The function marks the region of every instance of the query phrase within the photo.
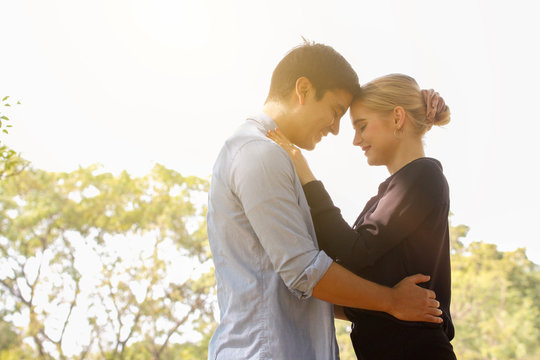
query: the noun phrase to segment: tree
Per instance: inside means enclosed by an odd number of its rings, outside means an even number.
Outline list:
[[[498,251],[496,245],[474,241],[466,247],[461,240],[466,236],[468,228],[464,226],[452,227],[452,306],[451,311],[456,329],[456,336],[453,343],[459,359],[531,359],[540,357],[540,269],[526,257],[525,248],[507,252]]]
[[[21,337],[17,332],[17,331],[11,323],[7,321],[4,321],[3,317],[0,317],[0,360],[29,360],[33,359],[32,353],[32,349],[29,348],[29,346],[23,343]]]
[[[146,245],[133,250],[131,258],[110,252],[110,246],[97,247],[96,252],[101,260],[102,275],[97,294],[101,310],[96,314],[107,314],[106,318],[98,315],[92,318],[95,334],[105,331],[115,335],[112,343],[100,343],[100,349],[114,349],[106,356],[111,359],[122,358],[129,340],[139,340],[153,359],[160,359],[167,351],[169,342],[182,325],[197,323],[202,326],[212,322],[212,299],[214,279],[212,270],[194,279],[186,279],[171,271],[176,261],[189,261],[194,258],[200,263],[208,262],[210,257],[206,236],[205,207],[198,210],[189,197],[195,192],[206,193],[208,182],[194,177],[184,178],[179,174],[158,165],[148,177],[131,180],[125,172],[113,192],[117,195],[126,195],[126,201],[114,213],[125,219],[129,213],[131,219],[110,224],[109,234],[118,236],[124,234],[124,240],[129,239],[128,233],[138,233],[143,236],[149,235]],[[102,205],[109,206],[116,203],[106,198]],[[119,239],[104,238],[103,242],[123,241]],[[107,223],[109,219],[95,219],[101,224]],[[96,208],[97,196],[90,206]],[[106,190],[95,185],[101,194]],[[194,227],[194,231],[189,231],[190,225]],[[107,339],[101,336],[100,341]]]
[[[336,332],[336,336],[339,348],[340,354],[340,360],[357,360],[352,343],[350,338],[351,324],[349,321],[340,320],[336,319],[335,322]]]
[[[13,176],[20,172],[26,167],[28,166],[28,162],[24,161],[16,152],[5,145],[0,140],[0,180],[6,177]],[[0,130],[2,134],[8,134],[8,129],[12,127],[10,120],[3,110],[7,107],[11,107],[11,104],[8,102],[9,96],[5,96],[0,101]],[[20,105],[20,102],[16,103]]]
[[[71,173],[54,173],[30,168],[0,183],[0,285],[2,308],[6,309],[7,319],[11,321],[16,316],[25,318],[27,323],[20,333],[21,338],[32,341],[40,359],[76,357],[81,359],[94,356],[98,350],[103,358],[125,359],[125,350],[131,343],[143,342],[154,359],[162,359],[172,340],[181,341],[182,326],[199,327],[203,331],[212,324],[212,302],[214,279],[211,272],[204,271],[194,277],[178,274],[178,261],[189,262],[193,268],[207,263],[210,255],[206,238],[205,205],[196,198],[207,191],[208,181],[194,177],[184,177],[176,172],[157,165],[148,176],[134,179],[125,172],[117,176],[97,173],[99,167],[82,168]],[[75,347],[66,343],[66,334],[83,333]],[[73,317],[79,317],[79,327],[75,326]],[[87,320],[81,326],[81,313]]]

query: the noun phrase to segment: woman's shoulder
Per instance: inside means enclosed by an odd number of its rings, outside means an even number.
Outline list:
[[[407,164],[399,170],[394,174],[397,177],[412,177],[416,178],[418,177],[437,178],[444,177],[443,170],[441,163],[436,159],[427,157],[423,157],[414,160]]]
[[[433,158],[424,157],[412,161],[395,173],[393,177],[392,182],[400,183],[411,189],[416,188],[423,192],[448,193],[448,184],[441,164],[438,160]]]

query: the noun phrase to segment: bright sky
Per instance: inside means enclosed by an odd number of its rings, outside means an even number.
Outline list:
[[[468,239],[496,243],[504,251],[526,246],[529,257],[540,264],[540,237],[537,226],[540,206],[539,165],[540,117],[535,110],[540,80],[538,36],[540,29],[535,1],[332,1],[151,1],[129,0],[107,1],[14,1],[0,0],[0,96],[9,95],[23,104],[8,111],[15,125],[8,136],[0,138],[42,170],[68,171],[97,162],[114,173],[124,169],[137,176],[146,173],[156,161],[187,175],[209,176],[221,144],[249,113],[259,112],[267,94],[272,70],[285,53],[304,37],[333,46],[346,57],[358,73],[362,83],[388,73],[401,72],[415,77],[422,88],[433,88],[441,94],[452,111],[452,122],[444,129],[433,129],[426,137],[426,153],[441,160],[451,187],[451,206],[455,222],[471,226]],[[386,176],[386,169],[369,167],[360,149],[352,146],[353,134],[347,114],[343,119],[340,135],[323,140],[316,150],[307,154],[316,175],[322,179],[347,219],[352,222]]]

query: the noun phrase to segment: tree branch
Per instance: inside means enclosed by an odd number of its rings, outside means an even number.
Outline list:
[[[180,326],[186,322],[192,312],[200,307],[204,302],[201,297],[198,297],[195,303],[191,306],[190,311],[188,311],[184,317],[175,323],[174,328],[170,329],[164,342],[161,346],[158,351],[158,356],[162,355],[161,354],[167,346],[169,341],[171,337],[177,330]]]
[[[60,337],[59,342],[62,343],[66,328],[70,318],[73,310],[76,305],[78,296],[80,292],[80,277],[77,277],[75,281],[75,291],[73,299],[70,304],[70,307],[68,313],[64,322],[63,325]],[[75,260],[73,254],[73,253],[71,253],[72,263],[73,265]]]

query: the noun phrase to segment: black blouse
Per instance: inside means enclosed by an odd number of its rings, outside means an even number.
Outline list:
[[[454,332],[450,314],[450,296],[451,288],[448,217],[449,211],[449,189],[439,161],[431,158],[420,158],[407,164],[380,184],[377,195],[370,199],[352,228],[343,218],[339,209],[334,204],[320,181],[315,181],[305,184],[304,189],[311,211],[320,248],[338,263],[365,279],[384,285],[392,287],[405,277],[419,273],[431,276],[430,282],[419,285],[434,290],[443,312],[443,329],[451,340]],[[387,314],[365,310],[346,308],[345,313],[353,323],[361,323],[366,317],[381,316],[392,319],[401,325],[414,326],[425,326],[430,324],[405,322],[394,318]]]

